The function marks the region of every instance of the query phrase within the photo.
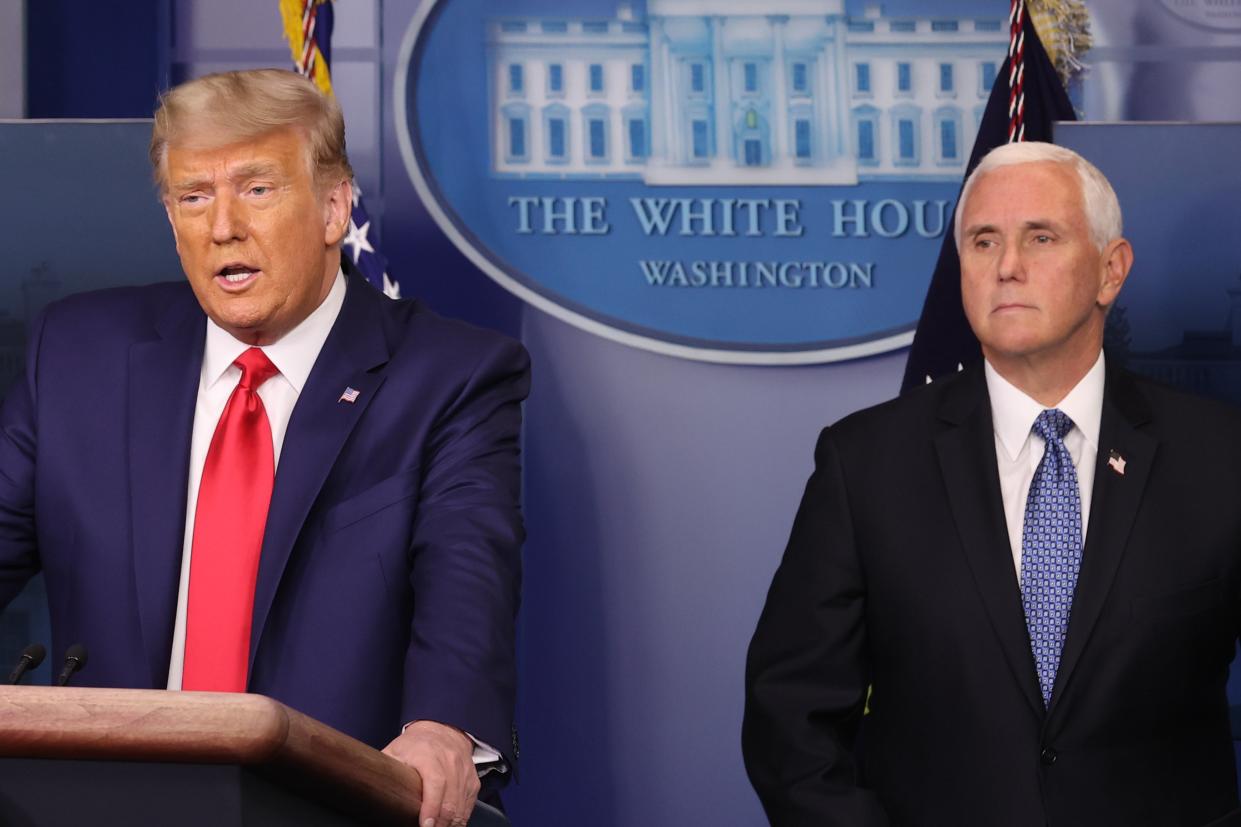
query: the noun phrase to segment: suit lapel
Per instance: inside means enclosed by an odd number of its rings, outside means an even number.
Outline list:
[[[380,302],[385,300],[358,277],[350,277],[344,303],[293,410],[281,451],[263,543],[256,587],[249,657],[252,664],[286,564],[312,506],[344,444],[384,380],[389,353],[383,333]],[[359,392],[354,403],[341,400],[342,393],[349,387]]]
[[[951,510],[969,567],[1011,670],[1033,710],[1039,715],[1043,715],[1043,704],[1032,659],[1028,635],[1006,527],[995,450],[995,439],[983,370],[971,367],[947,388],[938,414],[946,427],[936,437],[936,448]]]
[[[187,289],[183,300],[171,305],[155,325],[160,338],[133,344],[129,352],[128,415],[129,473],[134,574],[143,647],[150,670],[150,687],[166,685],[184,540],[189,452],[205,336],[205,318]]]
[[[1110,590],[1139,507],[1158,444],[1155,438],[1138,428],[1150,419],[1149,407],[1132,379],[1122,371],[1108,369],[1098,452],[1093,483],[1090,519],[1064,647],[1053,690],[1052,711],[1056,708],[1088,642]],[[1124,474],[1119,474],[1107,464],[1112,450],[1125,459]]]

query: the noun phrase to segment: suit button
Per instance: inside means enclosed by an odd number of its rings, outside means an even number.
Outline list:
[[[1042,764],[1046,766],[1051,766],[1058,760],[1058,754],[1053,748],[1047,747],[1042,750],[1040,758]]]

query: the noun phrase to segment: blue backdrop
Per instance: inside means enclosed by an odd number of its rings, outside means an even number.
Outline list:
[[[601,340],[521,305],[473,267],[431,221],[405,173],[392,116],[399,42],[420,4],[415,0],[378,2],[382,95],[380,189],[366,196],[379,217],[382,243],[407,294],[422,296],[439,310],[522,336],[535,359],[534,390],[525,413],[526,587],[520,629],[522,782],[507,795],[515,824],[670,825],[693,824],[758,825],[764,821],[740,765],[739,736],[744,651],[811,464],[813,441],[821,425],[896,393],[904,353],[820,367],[750,368],[689,363]],[[0,376],[13,376],[28,314],[52,297],[89,286],[180,277],[170,240],[147,180],[144,125],[0,127],[0,172],[20,196],[1,203]],[[1211,369],[1182,373],[1223,396],[1239,386],[1226,378],[1237,362],[1230,310],[1237,273],[1235,192],[1237,136],[1212,137],[1212,148],[1184,151],[1186,137],[1150,134],[1072,138],[1117,181],[1139,259],[1114,336],[1137,369],[1171,371],[1176,358],[1211,356]],[[1223,73],[1235,90],[1236,35],[1178,19],[1159,4],[1109,1],[1089,4],[1097,22],[1094,71],[1081,96],[1088,117],[1234,117],[1235,94],[1197,94]],[[108,102],[108,87],[52,84],[31,96],[31,113],[130,115],[158,68]],[[124,42],[152,66],[166,65],[171,35],[159,29],[149,41],[121,17],[94,21],[96,41]],[[35,592],[9,611],[0,630],[0,659],[45,635]],[[70,79],[96,70],[91,55],[68,48],[56,52]],[[1172,210],[1168,196],[1187,182],[1206,182],[1199,205]],[[1125,146],[1142,147],[1130,160],[1147,160],[1144,178],[1129,184],[1121,171]],[[1186,234],[1204,226],[1222,240],[1216,252]],[[480,59],[476,42],[443,59],[472,65]],[[925,3],[885,3],[889,14],[924,14]],[[979,0],[971,13],[991,14],[1003,0]],[[1177,173],[1174,158],[1191,165]]]

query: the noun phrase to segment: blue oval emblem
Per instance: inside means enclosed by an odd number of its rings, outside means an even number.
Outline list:
[[[439,0],[424,7],[405,36],[397,66],[395,110],[402,155],[416,188],[442,229],[483,271],[530,304],[579,327],[631,345],[688,358],[729,363],[788,364],[837,361],[890,351],[909,344],[983,109],[1008,42],[1003,18],[979,18],[968,2],[930,4],[899,0],[880,5],[849,0],[513,0]]]

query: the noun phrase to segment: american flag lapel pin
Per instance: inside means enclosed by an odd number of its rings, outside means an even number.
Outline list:
[[[351,387],[347,387],[338,399],[338,403],[342,402],[353,403],[359,398],[360,391]]]
[[[1116,450],[1112,449],[1109,453],[1109,457],[1107,461],[1108,466],[1117,474],[1123,476],[1125,472],[1126,460]]]

